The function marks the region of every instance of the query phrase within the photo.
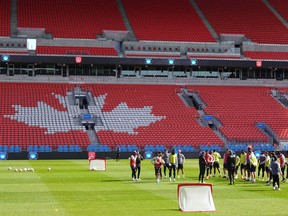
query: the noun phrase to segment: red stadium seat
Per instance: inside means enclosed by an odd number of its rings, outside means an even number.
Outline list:
[[[169,41],[183,41],[206,42],[215,42],[215,39],[213,38],[203,22],[193,8],[191,4],[188,0],[148,0],[144,1],[138,0],[123,0],[123,4],[131,24],[138,40]]]
[[[197,4],[203,13],[218,35],[223,34],[243,34],[254,42],[260,43],[277,44],[288,44],[288,30],[261,0],[253,0],[237,2],[229,0],[196,0]],[[287,8],[285,5],[280,6],[284,9],[287,14]]]
[[[55,0],[44,1],[34,0],[18,0],[18,27],[31,28],[45,28],[47,33],[51,33],[54,38],[79,38],[96,39],[97,34],[102,34],[102,30],[126,30],[125,26],[117,6],[116,1],[112,0],[98,1],[93,0],[79,1],[68,1],[70,2]]]
[[[10,36],[10,0],[1,0],[0,3],[0,36]]]

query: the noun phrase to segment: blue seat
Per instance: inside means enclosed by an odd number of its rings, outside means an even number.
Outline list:
[[[128,152],[132,152],[135,151],[133,147],[134,146],[128,145],[127,146],[127,150]]]
[[[58,152],[63,152],[63,146],[61,145],[59,145],[57,149]]]
[[[28,152],[32,152],[33,150],[33,146],[31,145],[29,145],[27,149]]]
[[[200,145],[200,149],[201,151],[205,151],[209,149],[208,148],[206,145]]]
[[[64,145],[63,148],[63,152],[69,152],[68,146],[66,145]]]
[[[8,146],[4,145],[6,146],[3,146],[3,152],[8,152],[9,148],[8,150]]]
[[[120,148],[121,151],[123,152],[127,152],[127,147],[125,145],[121,145]]]
[[[19,145],[16,145],[15,148],[15,152],[18,153],[22,150],[21,149]]]
[[[39,152],[45,152],[45,147],[46,146],[43,145],[39,146]]]
[[[9,152],[13,152],[11,153],[15,152],[15,146],[13,145],[11,145],[9,149]]]
[[[270,144],[268,147],[268,151],[275,151],[275,147],[274,146]],[[286,148],[286,150],[287,150],[287,149]]]
[[[106,149],[102,146],[104,145],[100,145],[98,146],[99,152],[104,152],[105,150]]]
[[[38,146],[36,145],[33,146],[33,151],[36,152],[38,152]]]
[[[151,145],[150,147],[150,151],[155,152],[156,152],[156,149],[154,145]]]
[[[146,151],[150,151],[150,145],[145,145],[144,150]]]
[[[79,145],[75,145],[75,152],[80,152],[81,150],[80,146]]]
[[[195,151],[195,148],[192,146],[191,145],[189,149],[191,149],[188,151],[193,152]]]
[[[92,151],[93,149],[93,145],[91,144],[87,146],[87,151]]]
[[[109,152],[110,151],[110,147],[109,149],[108,145],[105,144],[104,146],[103,144],[104,152]]]
[[[135,144],[133,145],[132,145],[134,149],[134,151],[139,150],[139,149]]]
[[[69,145],[68,150],[70,152],[75,152],[75,146],[73,145]]]
[[[44,150],[46,152],[51,152],[51,149],[49,145],[45,145]]]

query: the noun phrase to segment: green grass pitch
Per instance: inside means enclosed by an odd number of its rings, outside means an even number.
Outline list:
[[[142,164],[142,181],[132,182],[128,159],[119,161],[107,160],[107,171],[88,171],[88,160],[67,160],[9,161],[0,161],[0,203],[1,215],[11,216],[16,215],[26,216],[37,215],[41,216],[50,215],[80,215],[135,216],[206,215],[278,215],[288,215],[288,183],[281,183],[281,191],[274,191],[271,186],[265,186],[261,180],[254,183],[247,182],[237,179],[234,186],[228,186],[228,180],[217,177],[205,181],[213,184],[213,195],[216,212],[192,212],[184,213],[178,210],[177,193],[177,183],[198,183],[198,160],[185,160],[186,179],[177,179],[177,182],[170,182],[165,178],[159,185],[155,181],[153,167],[149,160],[144,160]],[[33,168],[36,172],[14,172],[14,168]],[[50,166],[52,171],[47,171]],[[8,167],[13,168],[9,172]]]

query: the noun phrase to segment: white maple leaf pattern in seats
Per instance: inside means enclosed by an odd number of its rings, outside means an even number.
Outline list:
[[[67,132],[73,130],[81,130],[85,131],[85,127],[74,125],[74,121],[75,117],[82,113],[78,106],[68,105],[68,97],[56,94],[52,94],[67,111],[60,111],[42,101],[38,101],[36,107],[24,107],[20,105],[12,105],[15,110],[15,115],[5,115],[4,117],[19,121],[31,126],[45,128],[46,130],[45,134],[53,134],[59,132]],[[135,129],[142,127],[147,127],[151,124],[166,118],[165,116],[155,116],[152,112],[152,106],[145,106],[141,108],[130,108],[126,102],[122,102],[118,105],[110,112],[101,112],[104,105],[107,94],[104,94],[94,98],[96,106],[88,106],[89,113],[93,115],[99,116],[103,124],[100,126],[96,125],[94,130],[98,131],[109,130],[115,132],[126,132],[130,134],[136,134]]]

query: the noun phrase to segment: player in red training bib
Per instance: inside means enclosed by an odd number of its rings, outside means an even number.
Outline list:
[[[160,152],[158,152],[156,157],[153,158],[151,162],[152,162],[153,165],[154,163],[155,173],[156,179],[156,183],[160,183],[161,175],[161,169],[162,165],[166,162],[162,159],[162,153]]]

